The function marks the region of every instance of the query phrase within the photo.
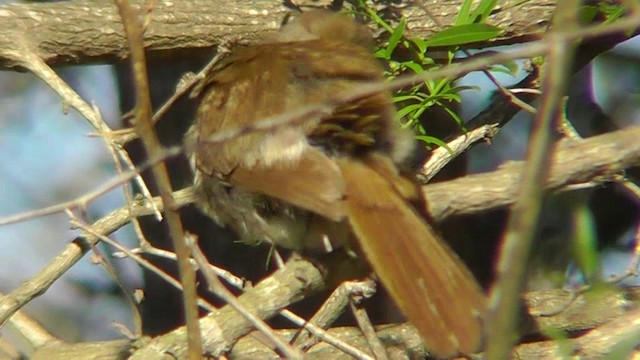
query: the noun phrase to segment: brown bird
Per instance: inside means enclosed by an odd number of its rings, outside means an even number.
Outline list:
[[[206,141],[216,134],[251,128],[265,118],[282,114],[350,92],[365,84],[383,80],[383,69],[372,54],[372,39],[367,29],[345,16],[320,11],[306,12],[296,21],[284,26],[280,32],[259,44],[238,50],[217,65],[195,90],[201,98],[196,120],[186,139],[195,171],[195,185],[201,209],[219,223],[231,227],[245,242],[252,243],[267,240],[285,248],[299,249],[315,245],[324,236],[336,244],[355,238],[374,270],[401,310],[418,329],[430,350],[441,356],[475,352],[481,345],[481,317],[485,307],[485,297],[472,275],[457,256],[445,245],[412,205],[419,204],[424,210],[424,201],[416,183],[397,170],[412,152],[412,135],[400,130],[394,119],[395,111],[389,92],[382,92],[339,106],[330,114],[309,116],[269,130],[250,130],[223,142]]]

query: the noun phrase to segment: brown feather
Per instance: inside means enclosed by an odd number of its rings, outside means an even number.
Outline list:
[[[347,186],[346,210],[349,221],[362,249],[375,271],[402,311],[419,330],[427,344],[429,349],[440,355],[449,356],[460,352],[471,353],[479,349],[481,341],[481,325],[480,318],[485,306],[484,296],[473,277],[457,257],[415,213],[387,179],[363,163],[349,159],[340,159],[338,162]]]
[[[395,110],[389,93],[382,92],[342,105],[327,117],[313,116],[297,119],[284,126],[266,131],[246,130],[265,118],[295,111],[307,105],[336,98],[372,81],[381,81],[383,70],[368,46],[366,29],[345,17],[326,13],[312,12],[303,14],[299,23],[271,39],[282,42],[258,44],[235,52],[214,68],[212,72],[193,92],[202,97],[195,125],[186,138],[190,148],[194,149],[195,181],[200,207],[215,220],[232,228],[248,243],[267,239],[283,247],[300,248],[328,236],[336,245],[355,235],[372,266],[400,308],[421,333],[431,351],[442,356],[460,352],[469,353],[478,349],[481,339],[480,317],[485,307],[484,295],[465,266],[418,215],[409,203],[423,201],[415,183],[399,174],[396,165],[406,159],[412,148],[411,136],[394,123]],[[223,142],[213,143],[208,140],[217,134],[245,129],[244,134]]]
[[[242,167],[235,169],[229,180],[234,184],[252,192],[259,192],[279,199],[304,209],[326,217],[334,221],[340,221],[344,216],[344,210],[342,204],[345,188],[341,173],[335,162],[321,152],[314,148],[309,148],[302,155],[298,162],[265,168],[259,166],[249,169]]]

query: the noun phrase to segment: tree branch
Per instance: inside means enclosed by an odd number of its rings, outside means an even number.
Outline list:
[[[637,318],[637,311],[629,311],[630,307],[637,306],[640,298],[640,288],[630,288],[623,291],[592,296],[588,294],[579,295],[575,300],[571,301],[571,294],[561,290],[534,291],[523,295],[527,310],[532,319],[527,334],[539,333],[543,329],[553,328],[567,331],[592,330],[578,337],[569,339],[569,352],[587,357],[606,354],[617,345],[608,334],[631,334],[638,329]],[[46,360],[95,358],[99,355],[101,359],[120,359],[126,356],[138,346],[136,341],[116,340],[115,341],[74,344],[52,344],[43,346],[37,349],[31,358]],[[391,358],[424,358],[427,353],[416,330],[407,324],[375,326],[377,334]],[[279,358],[270,346],[260,339],[258,333],[254,331],[238,340],[230,351],[229,356],[233,358],[246,358],[275,359]],[[520,358],[549,358],[550,354],[562,354],[563,347],[556,341],[550,340],[520,344],[513,351],[513,356]],[[338,327],[327,330],[330,335],[339,338],[360,349],[367,349],[367,343],[361,331],[354,327]],[[309,358],[326,359],[344,355],[338,349],[321,341],[306,353]],[[298,330],[292,329],[276,331],[284,338],[291,339]],[[303,261],[295,266],[313,269],[313,264]],[[560,306],[565,310],[551,316],[545,316]],[[227,324],[219,323],[226,335]]]
[[[631,127],[626,129],[578,141],[569,139],[561,141],[556,150],[546,186],[548,190],[562,191],[570,189],[571,185],[584,184],[591,186],[608,181],[629,167],[640,163],[640,144],[637,140],[640,135],[640,127]],[[511,162],[503,165],[496,171],[472,175],[450,181],[424,186],[423,190],[428,201],[428,211],[436,222],[441,221],[450,216],[457,215],[478,213],[489,209],[511,205],[515,201],[523,166],[523,162]]]
[[[261,319],[266,319],[270,318],[292,303],[300,300],[324,288],[324,278],[320,272],[314,265],[307,261],[299,259],[293,259],[288,262],[285,267],[277,271],[237,298],[241,305],[251,308],[253,313]],[[229,351],[238,338],[250,332],[253,327],[250,321],[230,306],[230,304],[206,316],[200,320],[203,337],[203,347],[206,354],[217,357]],[[130,359],[147,359],[158,358],[168,353],[177,358],[182,358],[187,354],[186,328],[183,326],[167,334],[157,337],[134,353]]]
[[[50,65],[99,63],[121,61],[128,57],[128,51],[120,19],[116,7],[110,2],[83,0],[72,1],[0,5],[0,54],[0,69],[11,69],[19,66],[20,53],[15,46],[27,38],[44,61]],[[158,53],[170,54],[178,49],[183,57],[191,52],[214,48],[220,44],[228,42],[245,43],[255,42],[265,34],[276,30],[289,10],[279,1],[173,0],[175,1],[155,1],[151,10],[152,22],[145,33],[144,46],[151,57]],[[502,0],[499,8],[491,17],[489,22],[502,27],[506,32],[494,44],[519,42],[537,37],[544,32],[557,1],[552,0],[532,0],[513,7],[510,1]],[[426,38],[440,30],[427,15],[417,7],[401,5],[396,9],[408,22],[408,36]],[[438,22],[446,26],[453,23],[463,0],[434,0],[425,4],[437,18]],[[318,6],[313,1],[305,1],[311,5]],[[132,1],[140,6],[143,1]]]

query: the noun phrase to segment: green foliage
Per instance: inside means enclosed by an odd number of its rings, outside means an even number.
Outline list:
[[[495,26],[487,24],[467,24],[450,27],[438,33],[426,41],[427,46],[453,46],[489,40],[498,36],[503,33],[503,30]]]
[[[569,205],[572,219],[571,224],[571,234],[573,255],[578,268],[584,278],[585,282],[593,285],[598,278],[600,271],[600,266],[598,250],[598,243],[596,227],[594,216],[588,204],[588,194],[578,192],[574,192],[565,195],[564,197]],[[563,133],[570,138],[577,139],[579,135],[569,120],[566,116],[566,100],[563,105],[561,128]]]
[[[488,17],[491,13],[497,4],[497,0],[481,0],[475,9],[471,9],[473,0],[465,0],[462,5],[461,9],[455,22],[453,27],[462,25],[483,23]]]
[[[453,26],[442,30],[428,39],[410,38],[406,36],[406,19],[401,19],[393,25],[384,19],[373,9],[366,4],[365,0],[360,0],[357,4],[356,10],[367,17],[378,27],[388,34],[387,43],[376,50],[375,55],[388,64],[386,74],[387,78],[391,80],[403,74],[413,73],[420,74],[452,63],[455,55],[461,45],[489,40],[498,36],[503,32],[500,28],[484,23],[497,4],[497,0],[480,0],[474,8],[472,0],[465,0]],[[414,130],[418,139],[428,145],[447,146],[444,142],[428,134],[420,121],[421,116],[433,106],[441,107],[464,129],[463,120],[449,105],[461,102],[460,92],[471,88],[456,85],[453,79],[437,79],[423,82],[395,93],[393,100],[399,107],[398,115],[403,126]],[[445,62],[439,64],[426,53],[430,47],[447,47],[447,56]],[[518,66],[514,63],[496,67],[496,71],[514,73]]]
[[[580,8],[579,18],[580,24],[588,24],[592,23],[600,18],[604,18],[604,23],[608,24],[615,21],[624,15],[628,10],[627,6],[620,4],[612,4],[602,0],[598,5],[585,5]]]
[[[492,66],[489,70],[492,72],[497,72],[507,74],[513,76],[517,73],[519,69],[519,64],[515,61],[511,61],[501,64],[496,64]]]
[[[573,196],[573,222],[572,231],[574,254],[578,267],[584,276],[587,282],[591,282],[599,273],[599,263],[597,247],[597,241],[595,225],[595,221],[592,213],[587,204],[586,196],[579,194]]]

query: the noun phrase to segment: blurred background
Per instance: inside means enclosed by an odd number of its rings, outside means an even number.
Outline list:
[[[28,73],[0,72],[0,217],[40,208],[71,200],[88,192],[115,176],[113,161],[102,140],[87,135],[93,131],[88,122],[74,111],[64,114],[61,100],[44,83]],[[110,326],[114,320],[130,326],[131,316],[117,286],[100,267],[93,265],[87,256],[41,297],[30,303],[25,309],[58,335],[69,340],[114,338],[120,335]],[[69,218],[64,214],[58,214],[0,227],[0,291],[6,294],[32,276],[59,253],[79,232],[69,228]],[[99,107],[105,121],[114,128],[121,128],[118,92],[113,66],[91,66],[59,69],[59,73],[83,98]],[[91,203],[86,210],[85,219],[92,222],[125,203],[122,190],[113,190]],[[130,286],[140,287],[142,278],[139,269],[128,261],[117,261],[116,265]],[[124,229],[112,236],[130,245],[133,238],[130,229]]]

